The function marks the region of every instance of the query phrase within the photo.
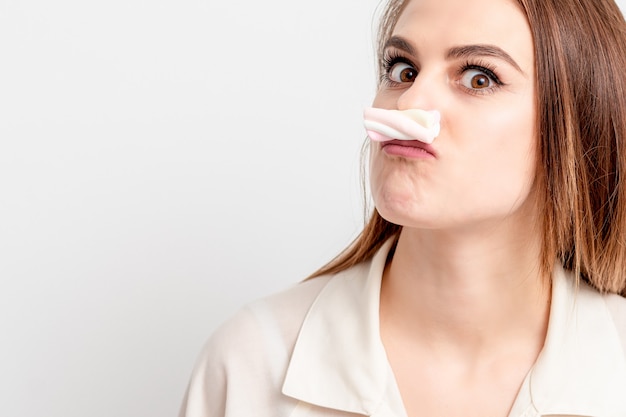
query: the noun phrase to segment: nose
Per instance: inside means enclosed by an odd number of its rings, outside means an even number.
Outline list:
[[[441,82],[438,75],[421,71],[417,76],[409,88],[406,89],[397,99],[397,106],[398,110],[416,109],[429,110],[438,110],[437,106],[442,90],[438,86]]]

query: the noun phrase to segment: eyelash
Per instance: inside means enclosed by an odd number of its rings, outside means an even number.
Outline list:
[[[380,82],[388,87],[396,87],[402,84],[390,79],[389,74],[393,66],[399,63],[404,63],[413,67],[419,74],[419,69],[410,60],[394,51],[392,51],[384,55],[382,62],[382,68],[383,70],[380,77]]]
[[[490,94],[494,93],[497,89],[505,85],[496,74],[496,68],[488,63],[478,60],[473,62],[467,61],[461,66],[458,72],[459,79],[466,71],[471,70],[476,70],[481,72],[487,76],[493,81],[494,85],[485,89],[473,89],[467,88],[463,86],[466,91],[471,94],[478,95]]]
[[[471,94],[478,95],[491,94],[497,89],[505,85],[496,74],[496,68],[492,65],[481,60],[473,61],[468,60],[461,66],[457,72],[457,77],[460,78],[467,70],[476,70],[482,72],[492,80],[495,85],[485,89],[472,89],[464,87],[465,91]],[[399,63],[403,63],[411,66],[419,73],[417,66],[407,58],[394,50],[384,55],[382,62],[382,73],[380,79],[381,84],[391,88],[403,85],[393,80],[389,77],[390,72],[394,65]]]

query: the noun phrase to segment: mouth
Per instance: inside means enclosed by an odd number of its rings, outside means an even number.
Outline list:
[[[436,158],[437,154],[432,146],[416,140],[409,141],[405,140],[388,140],[390,141],[381,142],[381,148],[387,155],[400,156],[410,158],[424,159],[425,158]]]

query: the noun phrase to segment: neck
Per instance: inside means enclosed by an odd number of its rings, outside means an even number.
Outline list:
[[[506,351],[507,345],[530,344],[534,355],[539,353],[546,333],[549,310],[550,289],[549,280],[542,276],[540,265],[541,243],[537,233],[531,228],[513,231],[498,227],[458,232],[409,229],[405,227],[401,233],[395,252],[384,273],[381,294],[381,329],[408,338],[423,348],[443,354],[461,355],[475,360],[481,357],[490,357],[496,352]]]

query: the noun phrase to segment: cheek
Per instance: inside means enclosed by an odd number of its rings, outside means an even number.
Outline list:
[[[370,186],[373,200],[378,210],[384,212],[386,207],[393,202],[396,204],[407,205],[419,188],[419,183],[416,184],[412,179],[414,176],[414,172],[406,167],[407,164],[400,160],[392,162],[388,160],[382,152],[377,144],[372,144],[370,163]]]
[[[383,108],[392,108],[396,104],[397,98],[393,93],[393,90],[386,89],[379,87],[374,98],[372,102],[372,107]]]
[[[387,220],[397,224],[409,225],[418,219],[431,219],[437,217],[437,213],[441,211],[441,205],[444,200],[446,187],[442,171],[437,167],[437,163],[419,162],[388,157],[381,151],[377,145],[372,145],[370,163],[370,186],[372,198],[379,213]]]
[[[482,120],[477,114],[461,116],[463,122],[452,128],[463,130],[451,132],[451,137],[462,138],[466,143],[458,157],[471,163],[473,168],[457,174],[464,176],[476,187],[492,194],[493,201],[502,203],[523,200],[529,193],[535,177],[537,154],[537,140],[534,127],[534,113],[532,105],[528,104],[524,106],[516,105],[502,106],[501,110],[486,113],[482,112]]]
[[[408,162],[398,159],[392,161],[387,158],[376,143],[371,150],[370,167],[370,186],[373,198],[376,206],[383,210],[383,206],[394,201],[403,205],[407,204],[418,193],[422,185],[423,180],[417,172],[419,169]]]

